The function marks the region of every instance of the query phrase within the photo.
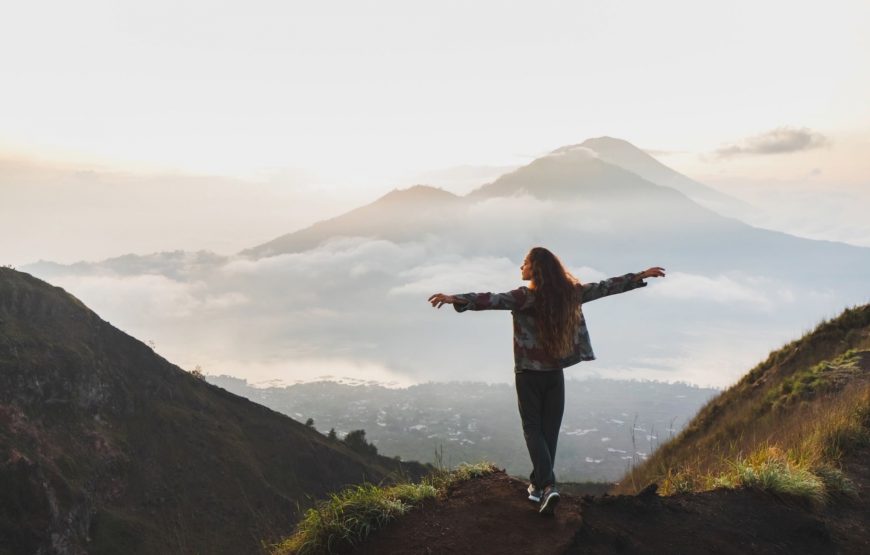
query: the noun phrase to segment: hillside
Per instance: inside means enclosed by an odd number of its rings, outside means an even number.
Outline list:
[[[285,534],[313,499],[356,482],[390,480],[399,473],[419,476],[425,469],[383,457],[362,455],[285,416],[209,384],[166,361],[142,343],[110,325],[69,294],[26,274],[0,267],[0,543],[0,553],[251,553],[261,551],[261,542]]]
[[[689,490],[702,488],[740,459],[765,457],[765,451],[783,452],[793,462],[805,465],[837,463],[839,452],[849,440],[840,429],[854,411],[868,411],[867,403],[870,392],[870,304],[845,310],[837,317],[819,325],[815,330],[771,353],[767,359],[749,371],[739,382],[707,403],[680,434],[657,450],[649,459],[624,478],[619,491],[632,492],[652,481],[661,482],[666,490]]]
[[[774,353],[730,389],[711,401],[683,432],[622,481],[619,495],[564,495],[554,518],[541,517],[525,498],[526,483],[499,472],[456,484],[440,498],[427,500],[406,515],[343,552],[362,554],[460,553],[601,554],[630,553],[819,553],[867,553],[870,548],[870,502],[867,498],[870,471],[870,304],[849,309]]]

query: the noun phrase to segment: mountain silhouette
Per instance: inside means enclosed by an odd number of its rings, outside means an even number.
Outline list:
[[[243,256],[257,258],[305,251],[340,237],[364,237],[401,243],[433,238],[447,247],[468,253],[516,257],[518,231],[556,252],[570,254],[581,249],[583,259],[602,260],[619,267],[654,256],[664,265],[699,273],[738,271],[797,281],[816,280],[823,282],[833,276],[868,275],[870,259],[865,248],[826,241],[806,239],[754,227],[703,206],[676,188],[689,191],[689,195],[721,200],[711,188],[688,182],[629,143],[617,139],[599,138],[571,147],[563,147],[460,197],[424,184],[392,192],[367,205],[241,252]],[[524,204],[534,207],[535,216],[513,218]],[[672,186],[657,183],[606,159],[624,164]],[[507,213],[499,217],[503,204]]]
[[[464,199],[442,189],[423,185],[418,185],[402,190],[396,189],[373,202],[333,218],[321,221],[299,231],[286,234],[258,246],[242,251],[241,255],[257,258],[292,252],[299,252],[313,248],[330,238],[346,236],[359,236],[383,238],[398,241],[409,241],[419,236],[421,230],[432,232],[444,231],[447,221],[444,216],[464,204]]]

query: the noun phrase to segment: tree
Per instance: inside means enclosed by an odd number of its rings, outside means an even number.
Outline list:
[[[331,428],[328,433],[327,435],[328,439],[333,440],[337,440],[337,435],[335,429],[336,428]]]
[[[377,454],[377,448],[366,440],[365,435],[365,430],[361,429],[359,430],[354,430],[348,433],[343,440],[346,445],[353,450],[362,454],[375,455]]]
[[[314,426],[314,422],[313,418],[308,418],[305,423],[305,426],[313,428]]]
[[[201,380],[205,380],[205,375],[200,365],[196,365],[194,369],[190,371],[190,374],[195,377]]]

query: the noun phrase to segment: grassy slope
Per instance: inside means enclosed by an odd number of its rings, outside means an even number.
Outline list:
[[[848,309],[837,317],[819,324],[813,331],[771,353],[767,359],[748,372],[739,382],[708,403],[678,436],[658,449],[647,461],[627,474],[615,491],[621,493],[635,493],[651,482],[660,483],[662,493],[700,490],[743,483],[755,483],[761,473],[778,468],[791,472],[796,479],[812,478],[798,474],[809,470],[817,479],[838,481],[837,468],[841,456],[858,442],[866,440],[870,399],[870,304]]]
[[[0,537],[0,552],[34,552],[49,545],[60,551],[100,553],[173,552],[246,553],[261,550],[261,541],[284,535],[313,499],[364,480],[377,482],[395,476],[400,464],[390,458],[361,455],[285,416],[195,378],[154,353],[149,347],[111,326],[64,291],[22,273],[0,267]],[[402,465],[402,471],[420,475],[422,468]]]

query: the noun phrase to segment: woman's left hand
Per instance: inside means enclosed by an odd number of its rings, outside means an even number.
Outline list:
[[[646,270],[645,270],[637,275],[637,279],[644,279],[650,277],[665,277],[665,269],[661,267],[652,267]]]

